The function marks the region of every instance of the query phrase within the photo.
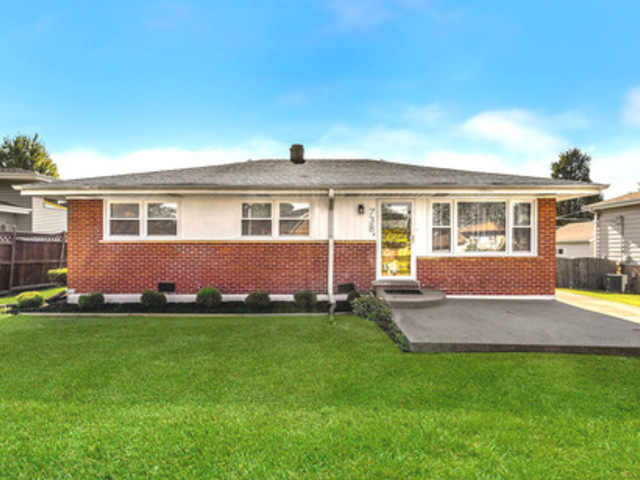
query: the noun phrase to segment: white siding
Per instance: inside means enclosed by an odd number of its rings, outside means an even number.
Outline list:
[[[19,191],[13,189],[12,185],[15,184],[15,181],[0,180],[0,201],[8,202],[14,205],[27,208],[31,208],[31,197],[26,196],[22,196]]]
[[[32,208],[32,197],[22,196],[19,191],[14,190],[12,186],[15,182],[11,182],[4,180],[0,180],[0,201],[6,202],[21,207],[28,208]],[[18,231],[32,231],[32,227],[31,214],[12,214],[11,226],[6,222],[9,231],[15,226]],[[8,222],[8,218],[4,219]]]
[[[592,247],[591,242],[568,243],[563,243],[557,242],[556,247],[557,257],[566,258],[578,258],[589,257],[593,256]],[[562,248],[563,253],[558,252]]]
[[[616,209],[604,210],[598,215],[597,240],[598,256],[619,262],[632,265],[636,265],[640,264],[640,206],[632,206]]]
[[[426,255],[430,252],[431,244],[429,225],[430,223],[430,214],[429,212],[430,204],[428,200],[424,198],[419,198],[414,203],[414,217],[413,221],[414,237],[413,253],[418,256]]]
[[[335,199],[335,240],[373,240],[376,238],[377,206],[375,198],[366,197],[343,197]],[[361,204],[364,208],[364,214],[358,213],[358,209]]]
[[[310,235],[306,237],[286,237],[287,240],[327,239],[328,223],[328,198],[316,197],[277,197],[273,198],[255,197],[213,197],[199,196],[179,199],[179,216],[178,220],[179,238],[186,240],[242,240],[247,238],[241,235],[241,227],[242,203],[249,202],[269,202],[273,203],[274,225],[275,230],[275,218],[278,202],[284,201],[301,202],[310,202]],[[120,202],[145,200],[150,201],[155,200],[159,201],[176,202],[175,198],[154,197],[136,198],[129,197],[116,199]],[[105,199],[105,227],[108,220],[108,205],[109,199]]]
[[[192,199],[183,199],[181,204],[179,221],[183,238],[192,239],[233,239],[239,236],[239,218],[240,214],[236,200],[220,198],[215,199],[207,198],[194,198]]]
[[[48,205],[45,203],[41,197],[33,197],[32,210],[32,218],[31,231],[39,233],[58,233],[67,230],[67,212],[66,208]]]
[[[13,214],[7,213],[0,213],[0,231],[10,231],[12,230],[14,226],[16,221],[15,217],[17,217]]]
[[[311,240],[328,240],[328,196],[316,196],[312,197],[296,196],[281,197],[249,196],[220,197],[203,195],[201,196],[182,197],[178,200],[174,197],[119,197],[117,201],[162,201],[179,202],[178,239],[187,240],[211,240],[215,241],[256,239],[241,236],[241,226],[242,202],[272,202],[275,216],[278,201],[310,202],[310,235],[306,237],[260,237],[261,240],[275,239],[288,241]],[[430,207],[432,200],[426,197],[414,198],[405,197],[394,198],[363,197],[336,197],[334,204],[335,221],[334,238],[338,241],[374,241],[378,238],[379,206],[380,202],[388,201],[409,202],[413,203],[413,253],[417,256],[430,255]],[[107,215],[105,215],[105,232],[109,231],[107,225]],[[107,214],[109,198],[104,201]],[[360,204],[364,208],[364,213],[359,213]],[[533,233],[535,239],[535,207]],[[439,197],[438,202],[449,199]]]

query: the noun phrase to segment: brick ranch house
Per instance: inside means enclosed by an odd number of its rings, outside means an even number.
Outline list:
[[[606,186],[565,180],[453,170],[373,160],[305,160],[302,145],[293,145],[290,159],[250,161],[205,167],[82,179],[20,187],[22,194],[67,199],[68,208],[69,301],[75,302],[80,294],[100,290],[110,302],[137,301],[142,290],[175,288],[168,301],[193,301],[198,290],[205,286],[217,286],[227,300],[239,300],[252,291],[267,290],[274,299],[288,299],[298,289],[313,289],[324,299],[333,300],[339,284],[352,283],[360,290],[368,290],[375,280],[415,279],[423,288],[438,287],[451,296],[553,297],[555,289],[555,201],[596,194]]]

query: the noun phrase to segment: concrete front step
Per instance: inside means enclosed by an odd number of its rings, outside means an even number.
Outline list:
[[[395,286],[390,288],[376,288],[377,295],[384,299],[391,307],[400,308],[418,308],[436,305],[441,303],[446,299],[446,295],[443,291],[435,289],[399,289]]]
[[[386,279],[382,280],[377,280],[372,283],[372,288],[375,292],[379,289],[411,290],[420,290],[420,285],[417,281],[413,280],[391,279]]]

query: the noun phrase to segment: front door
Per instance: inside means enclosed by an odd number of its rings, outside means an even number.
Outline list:
[[[381,211],[379,251],[378,278],[409,278],[414,277],[412,251],[412,202],[381,202]]]

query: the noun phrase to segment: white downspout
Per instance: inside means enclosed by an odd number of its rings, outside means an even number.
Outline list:
[[[327,283],[328,294],[330,305],[330,315],[333,315],[336,307],[336,302],[334,294],[334,217],[334,207],[335,193],[333,188],[330,188],[328,194],[329,205],[328,218],[328,267],[327,272],[328,276]]]
[[[594,231],[593,250],[592,255],[596,258],[601,258],[599,248],[598,238],[600,229],[599,222],[599,213],[596,211],[594,214]]]

